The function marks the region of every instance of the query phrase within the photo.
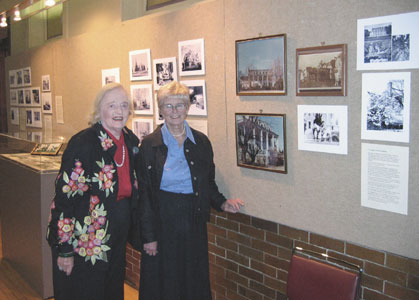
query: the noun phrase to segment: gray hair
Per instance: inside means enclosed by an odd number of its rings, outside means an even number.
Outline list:
[[[176,81],[171,81],[171,82],[163,86],[158,90],[157,95],[157,100],[159,109],[163,105],[165,100],[169,98],[178,98],[184,101],[185,104],[188,109],[190,105],[190,100],[189,89],[187,86]]]

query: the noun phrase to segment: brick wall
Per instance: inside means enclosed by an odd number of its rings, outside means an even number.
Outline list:
[[[258,300],[285,299],[287,275],[292,249],[294,245],[320,252],[360,265],[364,270],[361,283],[361,298],[367,300],[419,300],[419,261],[412,259],[334,239],[242,214],[232,214],[213,212],[208,228],[210,272],[213,300]],[[132,285],[138,288],[140,254],[127,247],[127,281]]]

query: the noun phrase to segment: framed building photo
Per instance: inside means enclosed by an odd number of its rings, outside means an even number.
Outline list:
[[[102,69],[102,86],[106,85],[107,84],[115,82],[120,83],[120,69],[118,68],[113,68],[111,69]]]
[[[130,77],[130,81],[152,80],[151,69],[151,58],[150,49],[144,49],[140,50],[129,51]]]
[[[236,145],[237,165],[243,167],[281,173],[287,173],[286,138],[286,114],[258,114],[236,113],[235,116],[236,140]]]
[[[22,87],[24,86],[23,73],[23,69],[19,69],[17,70],[16,71],[16,87]]]
[[[24,94],[24,90],[22,89],[17,89],[17,95],[18,105],[20,106],[24,106],[25,104]]]
[[[177,81],[177,74],[176,57],[171,57],[169,58],[157,59],[153,60],[154,78],[154,90],[158,90],[159,88],[172,81]]]
[[[24,86],[31,86],[32,82],[31,81],[31,68],[29,67],[27,67],[22,69],[23,83]]]
[[[134,118],[132,120],[132,129],[133,131],[139,139],[141,143],[144,138],[144,137],[153,132],[153,121],[152,119]]]
[[[19,125],[19,108],[17,107],[11,107],[10,110],[10,120],[11,124],[15,125]]]
[[[52,102],[51,93],[43,93],[41,94],[42,104],[42,109],[43,113],[50,114],[52,114]]]
[[[236,52],[236,95],[286,95],[286,34],[275,35],[235,41]]]
[[[57,155],[59,151],[62,146],[62,143],[38,143],[31,152],[32,155]]]
[[[149,115],[153,115],[154,111],[153,108],[153,104],[152,85],[150,84],[144,84],[142,85],[131,85],[130,90],[131,88],[131,100],[132,98],[134,112],[137,114]]]
[[[24,98],[25,106],[32,106],[32,105],[31,89],[30,88],[26,88],[22,91],[24,91]]]
[[[178,42],[179,64],[179,75],[184,76],[205,75],[205,62],[204,43],[204,39],[199,39],[184,41]]]
[[[207,104],[206,95],[205,80],[192,80],[188,81],[181,81],[181,83],[185,85],[189,88],[190,100],[190,106],[189,110],[188,115],[195,116],[207,116]]]
[[[339,45],[334,45],[296,49],[296,92],[297,96],[346,96],[347,56],[347,44],[341,44]]]
[[[362,86],[361,135],[361,139],[377,140],[399,142],[409,142],[410,120],[410,108],[411,72],[386,72],[384,73],[366,73],[362,74]]]
[[[347,106],[307,105],[298,105],[298,149],[301,150],[341,154],[347,154],[348,142]]]
[[[9,86],[10,88],[14,88],[17,87],[17,81],[16,74],[16,70],[9,70]]]
[[[11,89],[9,90],[10,94],[10,105],[18,105],[17,94],[17,90],[15,89]]]
[[[32,109],[33,120],[32,127],[41,128],[42,128],[42,115],[41,108],[32,108],[31,111]]]
[[[357,70],[379,70],[419,68],[419,12],[412,12],[408,13],[363,19],[357,20]]]
[[[51,91],[50,84],[50,75],[42,75],[41,79],[42,83],[42,90],[43,92],[47,92]]]
[[[32,88],[31,89],[31,93],[32,105],[35,106],[41,106],[40,95],[40,88],[38,87],[34,87]]]

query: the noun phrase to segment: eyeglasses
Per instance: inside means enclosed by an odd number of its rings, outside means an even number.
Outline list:
[[[179,103],[175,104],[163,104],[162,107],[164,110],[170,111],[174,109],[176,109],[178,111],[182,111],[186,109],[186,107],[185,103]]]

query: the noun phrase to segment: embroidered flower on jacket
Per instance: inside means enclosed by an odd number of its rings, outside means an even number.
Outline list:
[[[101,142],[102,148],[106,151],[113,146],[113,140],[105,133],[101,131],[100,130],[100,134],[99,138]]]
[[[67,195],[67,197],[73,196],[74,197],[77,193],[81,195],[89,189],[88,182],[90,182],[90,179],[84,176],[85,171],[82,167],[82,163],[77,159],[75,162],[75,168],[72,169],[70,176],[64,171],[62,176],[64,181],[66,184],[62,186],[62,192]]]
[[[59,242],[60,243],[69,243],[71,244],[73,239],[74,223],[74,218],[64,218],[64,216],[62,212],[59,219],[57,222],[58,231],[57,231]]]
[[[94,173],[94,177],[92,179],[93,182],[98,182],[99,186],[99,189],[104,190],[106,194],[106,197],[108,197],[110,192],[114,193],[113,192],[113,186],[114,186],[116,182],[112,180],[113,178],[113,174],[116,170],[114,168],[113,164],[107,165],[105,163],[103,157],[101,161],[96,161],[97,165],[101,168],[101,172],[100,170],[99,173]]]

